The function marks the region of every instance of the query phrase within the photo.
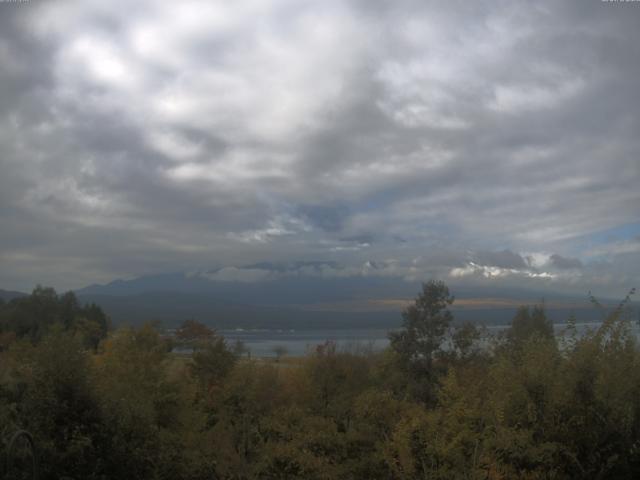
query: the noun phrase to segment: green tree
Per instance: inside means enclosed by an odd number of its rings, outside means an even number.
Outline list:
[[[517,311],[513,319],[510,327],[506,333],[507,339],[512,346],[520,346],[532,336],[537,336],[543,339],[550,340],[555,339],[552,322],[547,318],[544,305],[534,305],[532,309],[530,306],[520,306]]]
[[[97,305],[92,303],[76,310],[72,327],[83,339],[84,344],[95,351],[102,340],[106,338],[110,325],[109,319],[102,309]]]
[[[88,355],[76,337],[58,328],[54,328],[35,346],[23,343],[14,345],[3,360],[13,367],[0,386],[0,395],[9,404],[0,401],[0,411],[4,408],[11,413],[10,418],[3,419],[29,431],[34,436],[40,460],[41,478],[93,478],[105,453],[103,440],[104,424],[97,397],[92,389]],[[2,427],[8,427],[7,423],[2,422]]]
[[[483,331],[475,325],[469,322],[465,322],[465,323],[455,328],[451,336],[453,351],[459,360],[465,361],[473,358],[482,352],[479,343],[482,337]]]
[[[199,381],[200,385],[204,392],[208,392],[213,387],[220,384],[233,368],[237,360],[237,356],[233,351],[229,349],[224,338],[218,336],[214,336],[205,344],[201,344],[198,349],[193,352],[190,365],[191,371],[195,378]]]
[[[68,292],[59,296],[54,289],[37,286],[29,296],[14,299],[0,309],[0,335],[5,339],[2,343],[6,345],[7,333],[12,332],[15,339],[28,338],[31,342],[36,343],[40,341],[54,325],[59,325],[63,330],[77,334],[85,346],[95,350],[101,340],[106,337],[109,327],[109,319],[99,306],[92,304],[81,306],[73,292]]]
[[[175,334],[177,340],[186,346],[189,346],[196,349],[200,344],[206,344],[215,336],[215,332],[204,324],[193,319],[189,319],[184,321],[176,331]]]
[[[230,373],[221,387],[211,398],[208,407],[208,426],[215,442],[214,449],[214,456],[217,466],[216,471],[220,478],[236,479],[255,478],[254,471],[262,457],[267,435],[268,425],[272,411],[286,402],[278,377],[278,371],[270,365],[259,365],[254,362],[244,362],[238,364]]]
[[[109,446],[109,454],[105,468],[107,478],[180,478],[183,454],[180,437],[183,412],[179,381],[184,375],[171,379],[168,374],[172,359],[169,354],[167,341],[148,323],[138,329],[126,328],[120,329],[104,342],[101,354],[94,358],[95,385],[107,425],[105,433]]]
[[[403,322],[402,331],[389,333],[391,348],[396,352],[401,368],[405,370],[411,382],[410,387],[414,394],[423,401],[430,403],[435,399],[434,390],[437,374],[434,362],[436,355],[441,352],[441,346],[451,324],[453,317],[448,307],[453,303],[454,299],[444,282],[432,280],[422,285],[422,291],[411,305],[402,312]]]

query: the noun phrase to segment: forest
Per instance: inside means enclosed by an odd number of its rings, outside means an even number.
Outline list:
[[[602,324],[585,332],[578,328],[578,319],[569,317],[567,330],[556,336],[542,304],[518,308],[508,329],[494,336],[473,324],[457,324],[449,308],[455,300],[444,282],[429,281],[402,315],[402,328],[389,333],[390,346],[382,352],[363,348],[341,349],[331,342],[319,345],[302,358],[251,359],[207,326],[191,319],[170,336],[157,325],[113,328],[99,305],[80,305],[73,293],[57,294],[53,289],[37,287],[30,296],[0,303],[0,445],[4,478],[27,478],[28,462],[12,462],[9,444],[12,433],[23,430],[32,436],[39,479],[584,479],[637,478],[640,473],[640,351],[633,329],[629,295],[616,308],[606,309],[592,296],[594,307],[602,310]]]

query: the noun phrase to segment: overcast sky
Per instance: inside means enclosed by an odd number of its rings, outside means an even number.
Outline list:
[[[640,281],[640,2],[384,1],[156,1],[10,2],[0,1],[0,288],[28,290],[39,282],[63,289],[158,272],[207,271],[209,279],[265,280],[265,268],[240,268],[258,262],[332,261],[313,275],[387,275],[410,279],[442,278],[454,284],[520,285],[529,288],[621,295]]]

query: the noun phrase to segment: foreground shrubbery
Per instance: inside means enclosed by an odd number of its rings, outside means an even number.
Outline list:
[[[579,335],[572,329],[557,342],[541,308],[518,310],[511,330],[487,344],[471,325],[452,331],[447,307],[453,301],[444,285],[431,281],[404,315],[404,329],[392,338],[392,347],[381,353],[341,352],[331,343],[320,346],[305,358],[276,363],[240,359],[211,331],[193,322],[185,324],[176,337],[195,351],[190,357],[172,355],[170,342],[149,324],[139,329],[122,328],[103,338],[96,351],[80,321],[49,320],[46,326],[17,335],[5,304],[0,322],[5,341],[0,357],[0,426],[20,426],[33,432],[40,450],[43,478],[264,479],[514,479],[635,478],[640,472],[640,352],[621,304],[595,331]]]

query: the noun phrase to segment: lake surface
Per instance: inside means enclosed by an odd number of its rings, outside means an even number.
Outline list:
[[[301,356],[313,350],[316,346],[329,341],[335,342],[339,350],[360,350],[364,349],[383,350],[388,344],[387,334],[388,330],[378,329],[335,329],[286,330],[280,329],[275,330],[261,329],[250,330],[237,329],[233,330],[221,330],[217,332],[225,337],[231,347],[237,341],[242,341],[249,350],[252,356],[263,357],[276,357],[275,349],[279,347],[285,348],[288,356]]]
[[[287,329],[231,329],[219,330],[218,333],[224,336],[231,347],[237,341],[241,341],[254,357],[276,357],[275,348],[284,348],[289,356],[302,356],[314,350],[316,346],[329,341],[335,342],[338,350],[361,351],[379,351],[388,346],[389,342],[387,335],[390,330],[376,328],[362,329],[303,329],[299,330]],[[588,322],[575,325],[578,333],[597,328],[602,323],[598,322]],[[509,326],[501,325],[485,326],[489,335],[497,334]],[[564,323],[558,323],[553,325],[557,335],[561,337],[568,325]],[[637,324],[633,322],[632,327],[638,337],[640,332]]]

